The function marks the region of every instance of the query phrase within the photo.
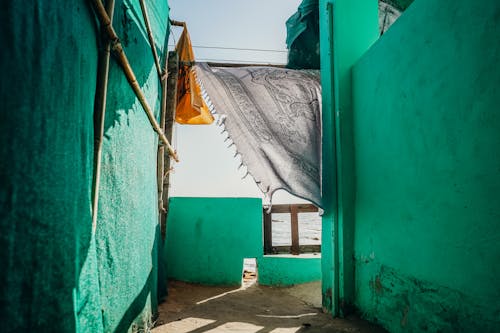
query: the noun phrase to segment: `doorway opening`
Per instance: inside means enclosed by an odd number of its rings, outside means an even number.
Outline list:
[[[257,283],[258,279],[257,259],[255,258],[244,258],[243,261],[242,277],[242,281],[241,285],[243,289],[245,289],[251,286],[256,283]]]

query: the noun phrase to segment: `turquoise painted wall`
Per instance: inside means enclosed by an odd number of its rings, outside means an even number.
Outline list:
[[[339,305],[352,303],[354,299],[354,276],[353,253],[354,229],[354,180],[352,173],[354,166],[351,68],[362,55],[378,39],[378,2],[374,0],[319,0],[320,26],[321,75],[322,89],[322,121],[323,125],[322,142],[323,165],[322,172],[322,191],[324,206],[322,234],[322,285],[323,307],[335,315],[342,314],[343,310]]]
[[[132,91],[119,65],[112,58],[110,66],[108,94],[102,160],[102,171],[96,237],[102,312],[104,327],[106,331],[122,332],[144,326],[151,322],[157,307],[158,257],[161,236],[158,226],[158,217],[156,171],[158,139],[150,124],[142,107]],[[160,97],[160,84],[149,45],[138,1],[123,0],[117,2],[114,16],[115,28],[122,41],[126,54],[149,103],[159,119]],[[162,54],[165,37],[169,9],[166,1],[146,1],[158,52]]]
[[[260,198],[203,198],[175,197],[170,199],[167,231],[166,252],[167,273],[169,278],[185,281],[213,285],[240,285],[242,278],[243,258],[256,258],[258,267],[258,282],[267,285],[290,285],[319,280],[321,279],[320,264],[320,258],[308,258],[277,256],[263,256],[262,202]]]
[[[0,82],[0,204],[0,264],[3,269],[0,279],[0,332],[125,332],[141,325],[155,311],[157,294],[157,251],[161,246],[157,232],[156,161],[157,140],[144,114],[115,62],[111,59],[111,68],[99,218],[96,234],[92,235],[91,202],[93,155],[93,114],[98,51],[96,21],[88,1],[58,2],[45,1],[31,2],[4,1],[0,13],[0,68],[4,77]],[[158,109],[158,84],[137,1],[116,1],[115,24],[131,63],[152,105]],[[162,49],[167,28],[168,2],[147,1],[158,49]]]
[[[495,0],[472,2],[461,0],[417,0],[362,58],[354,68],[353,84],[356,198],[355,215],[356,304],[369,319],[377,320],[392,332],[498,332],[500,325],[500,155],[500,45],[497,40],[500,35],[500,3]]]
[[[298,256],[290,255],[277,255],[263,256],[258,259],[258,282],[260,285],[281,286],[287,286],[314,281],[320,281],[322,276],[321,271],[321,257],[319,254],[314,257],[311,253]]]
[[[175,197],[170,199],[167,226],[166,253],[167,273],[168,277],[184,281],[213,285],[240,285],[242,278],[243,258],[256,258],[261,254],[263,246],[262,235],[262,203],[260,198],[193,198]]]

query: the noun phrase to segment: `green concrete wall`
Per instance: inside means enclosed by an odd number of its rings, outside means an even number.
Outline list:
[[[262,203],[260,198],[193,198],[175,197],[170,199],[167,226],[166,253],[167,271],[168,277],[185,281],[213,285],[240,285],[242,278],[243,258],[257,258],[262,252],[263,245],[262,236]]]
[[[393,26],[363,57],[354,68],[353,79],[355,164],[356,193],[355,216],[356,304],[368,319],[377,320],[392,332],[498,332],[500,325],[500,232],[500,71],[499,67],[500,3],[495,0],[472,2],[461,0],[419,0],[414,2]]]
[[[263,256],[263,241],[262,200],[258,198],[203,198],[175,197],[170,199],[167,231],[166,252],[167,273],[169,278],[185,281],[213,285],[240,285],[242,278],[243,258],[256,258],[258,267],[258,282],[267,285],[290,285],[319,280],[321,279],[321,271],[320,258],[305,258],[294,256]]]
[[[352,304],[354,297],[353,241],[354,237],[354,181],[352,174],[354,159],[353,144],[351,68],[362,55],[378,39],[378,2],[374,0],[320,0],[320,36],[322,99],[322,121],[323,125],[322,142],[322,193],[324,205],[324,212],[322,226],[322,285],[323,307],[335,315],[341,314],[343,310],[338,304]]]
[[[125,332],[149,320],[156,307],[156,264],[158,248],[156,181],[156,154],[157,140],[121,71],[112,59],[103,160],[101,197],[97,232],[92,235],[91,202],[93,163],[93,116],[98,50],[96,21],[87,1],[56,2],[46,1],[3,1],[0,12],[0,67],[3,78],[0,82],[0,139],[0,261],[0,332]],[[131,63],[151,103],[158,110],[158,84],[137,1],[116,1],[115,24]],[[168,14],[167,2],[147,2],[158,48],[163,48]]]
[[[320,281],[322,276],[321,271],[321,255],[304,254],[299,256],[289,255],[279,255],[263,256],[258,259],[258,283],[262,285],[279,286],[288,286],[315,281]]]

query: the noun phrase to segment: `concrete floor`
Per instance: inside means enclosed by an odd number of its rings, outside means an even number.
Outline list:
[[[152,332],[157,333],[227,333],[231,332],[248,333],[308,333],[331,332],[385,333],[386,331],[356,317],[345,319],[332,319],[330,315],[321,311],[321,300],[320,283],[311,283],[288,288],[266,287],[251,283],[240,288],[209,287],[175,281],[170,281],[169,286],[169,295],[166,302],[160,305],[159,312],[159,317]]]

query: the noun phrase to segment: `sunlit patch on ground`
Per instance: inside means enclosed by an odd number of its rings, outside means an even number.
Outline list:
[[[331,315],[326,313],[301,296],[313,294],[321,286],[319,282],[283,288],[260,286],[256,282],[247,287],[210,287],[176,281],[170,281],[169,286],[169,295],[166,302],[160,305],[159,316],[153,333],[224,333],[228,332],[249,333],[297,333],[301,332],[314,333],[326,332],[335,333],[345,332],[372,333],[384,333],[385,331],[360,319],[355,317],[347,319],[332,319]]]

